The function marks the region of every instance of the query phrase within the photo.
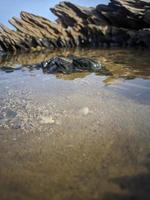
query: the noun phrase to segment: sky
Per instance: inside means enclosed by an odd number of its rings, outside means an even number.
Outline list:
[[[8,22],[9,19],[14,16],[19,17],[20,10],[21,11],[26,11],[42,16],[47,18],[53,20],[55,19],[54,15],[49,11],[49,8],[52,7],[60,2],[60,0],[0,0],[0,22],[10,27],[11,27]],[[79,5],[86,6],[94,6],[100,4],[107,4],[108,2],[108,0],[70,0],[70,3],[71,2]]]

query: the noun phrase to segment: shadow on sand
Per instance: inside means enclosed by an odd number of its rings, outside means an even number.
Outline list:
[[[124,194],[112,193],[106,193],[104,196],[103,200],[150,200],[150,153],[147,157],[147,162],[143,164],[146,169],[146,171],[145,172],[135,176],[128,177],[128,176],[116,178],[111,180],[114,184],[117,184],[123,193]]]

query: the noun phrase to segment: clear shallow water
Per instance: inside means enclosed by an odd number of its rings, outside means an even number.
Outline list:
[[[135,199],[149,199],[150,173],[149,175],[150,151],[150,125],[149,121],[150,117],[150,57],[149,52],[140,50],[136,51],[126,50],[83,50],[75,49],[52,52],[34,53],[8,57],[0,61],[2,66],[24,67],[11,73],[0,71],[0,184],[0,193],[1,199],[40,199],[38,200],[57,199],[65,200],[72,199],[102,199],[106,200]],[[101,62],[112,72],[112,76],[103,76],[87,73],[82,73],[67,75],[51,75],[45,74],[40,70],[27,68],[29,64],[37,63],[57,55],[66,55],[71,54],[95,58]]]

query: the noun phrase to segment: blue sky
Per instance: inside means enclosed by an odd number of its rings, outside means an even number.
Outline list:
[[[31,12],[48,18],[52,20],[54,20],[55,19],[53,15],[49,10],[49,8],[60,2],[59,0],[0,0],[0,22],[5,23],[3,24],[8,25],[8,19],[9,19],[13,16],[19,16],[20,11],[24,10],[25,11]],[[84,6],[94,6],[101,3],[104,4],[104,3],[107,4],[108,2],[108,0],[70,0],[70,2]]]

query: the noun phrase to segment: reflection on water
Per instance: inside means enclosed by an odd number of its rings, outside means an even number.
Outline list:
[[[148,79],[150,78],[150,52],[145,50],[136,50],[138,51],[132,50],[125,50],[109,49],[111,50],[103,49],[60,49],[56,51],[45,51],[40,53],[38,52],[29,53],[17,55],[7,55],[3,56],[0,60],[0,66],[11,67],[11,69],[5,69],[8,70],[13,71],[12,67],[13,68],[18,68],[21,66],[19,65],[27,66],[45,61],[53,57],[58,56],[66,56],[66,57],[71,54],[78,56],[82,56],[96,59],[97,60],[104,64],[107,69],[112,72],[113,75],[105,80],[106,85],[107,84],[112,84],[116,80],[120,78],[127,79],[133,79],[139,77],[139,78]],[[75,78],[84,76],[83,75],[79,73],[75,74],[74,73]],[[64,76],[64,80],[65,79],[70,79],[70,76]],[[71,80],[73,79],[73,75],[71,75]],[[63,79],[63,76],[58,76],[62,77]]]
[[[137,51],[129,50],[71,49],[72,50],[64,49],[58,51],[15,55],[12,56],[8,55],[0,59],[0,64],[1,68],[0,73],[0,199],[3,200],[31,200],[35,199],[40,200],[108,200],[149,200],[150,192],[149,183],[150,169],[149,165],[150,145],[150,125],[149,121],[150,117],[150,57],[149,52],[139,50]],[[106,76],[87,72],[81,73],[75,73],[67,75],[62,74],[52,75],[43,73],[41,69],[31,67],[31,64],[35,64],[59,55],[67,56],[69,54],[90,57],[99,60],[110,71],[112,75]]]

